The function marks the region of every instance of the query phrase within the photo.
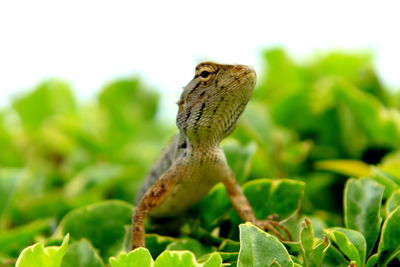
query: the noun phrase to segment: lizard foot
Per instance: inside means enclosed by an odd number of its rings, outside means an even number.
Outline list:
[[[266,217],[268,218],[264,220],[257,220],[254,224],[260,228],[260,229],[265,230],[270,232],[276,236],[282,241],[288,241],[292,240],[292,236],[288,229],[283,225],[275,220],[278,217],[275,215],[271,215]],[[286,238],[277,230],[278,229],[282,230],[286,234]]]

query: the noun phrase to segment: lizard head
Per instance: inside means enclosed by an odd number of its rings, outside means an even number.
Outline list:
[[[243,111],[251,96],[256,82],[256,74],[253,68],[243,65],[226,65],[209,62],[204,62],[197,65],[194,77],[184,89],[178,104],[179,108],[177,116],[177,125],[180,131],[191,145],[218,145],[220,141],[234,130],[237,120]]]

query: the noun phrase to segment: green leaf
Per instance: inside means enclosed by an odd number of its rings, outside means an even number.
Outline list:
[[[378,248],[378,264],[381,266],[385,266],[395,257],[400,254],[400,207],[398,207],[392,211],[385,220],[382,228],[381,237]]]
[[[353,116],[365,133],[371,143],[385,147],[391,147],[395,148],[399,146],[400,124],[400,113],[398,110],[391,108],[387,108],[377,99],[368,93],[362,91],[358,88],[344,80],[340,80],[336,85],[335,92],[338,102],[351,107],[351,116]]]
[[[237,252],[217,252],[221,257],[224,263],[227,264],[225,263],[233,264],[234,267],[237,262],[237,261],[239,253]]]
[[[196,257],[200,257],[205,254],[212,252],[212,248],[207,247],[198,241],[194,239],[188,238],[181,238],[174,241],[167,246],[168,251],[169,250],[188,250],[194,253]]]
[[[69,197],[76,197],[80,195],[89,190],[97,189],[101,186],[111,181],[121,173],[121,166],[108,164],[101,164],[97,165],[90,166],[84,169],[75,176],[65,187],[65,191]]]
[[[277,263],[275,259],[271,264],[270,267],[281,267],[281,266],[278,262]],[[295,264],[293,266],[297,267]]]
[[[53,246],[45,248],[42,243],[38,243],[29,247],[25,248],[21,253],[16,263],[16,267],[59,267],[61,263],[63,257],[68,247],[69,235],[67,234],[64,239],[60,247]]]
[[[225,187],[221,182],[212,188],[212,189],[203,200],[200,201],[197,205],[199,211],[199,215],[202,225],[205,229],[210,230],[217,226],[221,219],[231,207],[231,204],[227,193]]]
[[[299,181],[286,179],[275,180],[265,179],[258,179],[246,183],[243,187],[243,191],[251,206],[254,211],[256,218],[261,220],[270,215],[276,215],[279,220],[283,220],[293,215],[299,211],[304,193],[304,183]],[[238,225],[243,222],[243,221],[233,209],[229,214],[234,225]],[[232,237],[237,235],[237,228],[233,227],[231,233]]]
[[[399,206],[400,206],[400,189],[397,189],[397,190],[393,192],[389,198],[386,203],[386,213],[389,214],[391,212]]]
[[[44,123],[45,121],[53,116],[58,115],[64,116],[75,113],[76,103],[69,85],[64,82],[57,80],[49,80],[41,84],[32,92],[15,100],[13,104],[14,107],[21,119],[24,125],[31,130],[36,129]]]
[[[311,221],[307,218],[305,218],[302,224],[300,232],[300,251],[303,258],[303,263],[309,266],[320,266],[330,245],[329,239],[325,236],[324,240],[319,239],[314,237],[314,233],[313,228]],[[284,244],[288,245],[289,241]],[[296,242],[290,242],[293,243],[298,243]]]
[[[0,107],[0,146],[3,151],[7,151],[7,153],[0,153],[0,164],[3,166],[21,166],[24,162],[23,157],[21,154],[16,141],[21,139],[16,138],[15,133],[10,129],[11,127],[4,122],[6,118],[10,118],[14,112],[10,112],[12,114],[7,114],[8,112],[3,112]]]
[[[313,249],[309,254],[308,259],[309,262],[313,264],[314,265],[309,264],[312,266],[321,266],[321,262],[322,263],[329,248],[331,244],[328,238],[325,236],[324,240],[322,240],[318,243],[317,243]]]
[[[0,237],[0,244],[1,252],[6,253],[11,256],[17,257],[22,249],[30,244],[34,243],[34,238],[50,230],[53,223],[52,219],[41,219],[43,220],[38,220],[31,223],[20,226],[10,230],[1,232]]]
[[[313,249],[314,239],[314,234],[312,225],[311,221],[307,218],[305,218],[305,219],[300,232],[300,238],[301,244],[305,251],[310,251]]]
[[[38,185],[32,185],[29,183],[34,181],[26,181],[29,179],[25,179],[20,184],[14,198],[13,209],[10,210],[12,215],[16,220],[27,221],[41,220],[43,218],[53,218],[59,221],[63,215],[68,212],[71,208],[64,194],[57,189],[51,190],[43,190],[44,184],[41,184],[41,179],[46,180],[44,176],[39,175],[31,178],[37,178]],[[20,198],[24,199],[24,201],[17,200]],[[31,188],[36,186],[38,188]]]
[[[257,266],[259,267],[270,266],[274,261],[284,267],[289,266],[293,266],[294,264],[289,254],[283,244],[275,237],[261,230],[257,227],[250,223],[246,223],[239,226],[240,230],[240,249],[238,261],[238,267]]]
[[[319,56],[318,60],[313,62],[313,68],[317,69],[321,74],[326,75],[338,76],[343,77],[352,82],[357,82],[360,78],[360,72],[366,69],[370,69],[371,65],[372,58],[372,54],[368,52],[361,51],[354,53],[348,53],[341,51],[332,51],[324,55]]]
[[[371,167],[367,164],[361,161],[355,160],[325,160],[323,161],[318,161],[315,165],[317,169],[333,171],[344,175],[351,176],[359,177],[362,176],[368,176],[372,171]]]
[[[207,255],[209,256],[204,258],[206,259],[203,259],[203,256],[200,260],[199,258],[199,263],[203,264],[199,266],[206,267],[221,267],[222,265],[222,259],[218,252],[217,254],[216,252],[215,252]]]
[[[360,266],[360,267],[364,266],[366,258],[366,242],[364,236],[359,232],[354,230],[342,228],[333,228],[326,231],[329,237],[350,260],[356,262],[356,266]]]
[[[343,148],[344,152],[352,158],[359,158],[366,149],[368,145],[368,140],[363,131],[358,119],[353,115],[351,106],[341,103],[340,99],[336,99],[336,109],[340,131],[339,133],[340,135],[338,139],[341,141]],[[369,167],[368,165],[362,162],[357,163],[357,160],[341,160],[344,161],[354,161],[351,163],[344,169],[342,173],[346,174],[346,173],[350,176],[363,176],[368,169],[364,167]]]
[[[220,245],[218,249],[218,251],[223,252],[238,252],[240,249],[240,242],[234,241],[229,239],[225,239]]]
[[[222,260],[221,256],[217,253],[212,253],[208,259],[204,262],[200,263],[197,262],[193,253],[189,251],[170,251],[166,250],[155,261],[154,267],[218,267],[222,266]]]
[[[175,240],[174,238],[166,236],[161,236],[156,234],[148,233],[145,238],[145,243],[153,258],[155,258],[159,256],[165,249],[166,251],[167,246]]]
[[[22,176],[22,171],[17,169],[0,169],[0,218],[4,211],[7,207],[14,193],[16,187],[18,183]],[[1,228],[1,222],[0,224],[0,230]]]
[[[322,263],[322,266],[337,267],[349,267],[349,262],[344,256],[337,248],[333,246],[329,246],[329,247],[326,252],[325,256]]]
[[[154,266],[154,262],[151,256],[149,251],[145,248],[138,248],[128,253],[122,253],[116,257],[111,257],[109,260],[112,267],[132,267],[136,266],[145,267],[150,267]]]
[[[118,126],[118,128],[123,129],[127,127],[131,127],[133,122],[134,123],[141,119],[149,120],[153,118],[157,110],[158,98],[158,94],[144,87],[138,78],[131,78],[116,81],[111,83],[104,88],[99,96],[99,101],[101,105],[109,114],[112,119],[110,120],[114,126]]]
[[[271,131],[273,130],[269,116],[266,106],[262,103],[250,102],[239,121],[238,128],[234,131],[233,136],[237,139],[243,143],[250,143],[254,142],[258,145],[258,149],[264,149],[265,146],[271,142]]]
[[[378,168],[380,170],[394,178],[394,179],[398,184],[400,181],[400,170],[398,167],[400,164],[400,150],[398,150],[385,156],[384,159],[379,163]]]
[[[365,266],[368,267],[373,267],[377,266],[378,260],[378,254],[376,254],[378,253],[374,254],[371,256],[370,257],[367,262]]]
[[[384,187],[384,191],[383,198],[386,199],[396,190],[400,188],[400,181],[391,175],[379,169],[380,168],[373,167],[374,173],[369,178],[373,179]]]
[[[101,267],[105,265],[102,260],[99,256],[97,252],[90,243],[90,242],[85,239],[80,239],[82,240],[70,244],[64,257],[62,261],[61,267],[77,267],[75,266],[84,267]]]
[[[367,179],[362,179],[358,180],[354,179],[349,179],[346,184],[344,194],[344,202],[345,224],[347,228],[356,230],[363,234],[367,243],[367,255],[372,250],[379,234],[382,219],[380,216],[380,212],[381,204],[384,188],[373,180]]]
[[[253,209],[257,218],[262,219],[269,215],[274,214],[278,215],[280,220],[288,217],[295,213],[299,209],[304,192],[304,183],[299,181],[286,179],[279,180],[257,179],[259,180],[254,180],[247,183],[243,186],[243,190]]]
[[[223,149],[225,153],[228,163],[235,175],[237,180],[241,184],[248,178],[252,161],[251,161],[256,151],[257,146],[254,142],[250,143],[246,146],[239,145],[239,142],[233,139],[228,139],[230,140],[223,143]]]
[[[130,204],[116,200],[108,200],[74,210],[67,214],[60,223],[59,231],[63,233],[70,233],[72,239],[78,240],[76,239],[87,238],[93,244],[95,248],[99,249],[102,256],[104,258],[112,255],[122,248],[125,231],[124,230],[124,225],[130,224],[133,208]]]

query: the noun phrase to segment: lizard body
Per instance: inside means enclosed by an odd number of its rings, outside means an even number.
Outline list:
[[[138,195],[138,203],[132,221],[132,248],[144,246],[144,220],[147,215],[158,217],[166,217],[173,216],[185,210],[200,200],[216,183],[223,182],[234,207],[243,220],[252,222],[261,228],[269,230],[281,237],[272,225],[280,227],[277,223],[270,220],[257,220],[248,202],[228,165],[224,154],[219,143],[234,130],[237,121],[251,97],[256,81],[256,73],[251,67],[243,65],[226,65],[209,62],[199,63],[196,69],[195,76],[184,89],[178,104],[177,124],[179,131],[154,165],[146,179]]]

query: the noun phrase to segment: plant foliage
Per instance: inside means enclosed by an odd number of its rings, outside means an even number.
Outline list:
[[[222,143],[228,160],[257,216],[262,219],[269,215],[277,215],[293,236],[293,240],[284,242],[248,223],[242,222],[231,206],[224,188],[221,184],[215,186],[203,200],[180,217],[161,222],[156,220],[147,222],[146,248],[128,252],[130,217],[134,208],[132,203],[141,180],[174,131],[173,119],[168,123],[160,119],[159,96],[138,78],[121,79],[106,86],[92,103],[78,104],[69,85],[61,80],[47,80],[30,92],[15,98],[10,106],[0,110],[0,259],[1,266],[147,266],[240,266],[386,266],[400,264],[400,95],[383,86],[372,64],[372,56],[365,53],[331,52],[300,63],[293,60],[281,49],[272,49],[262,54],[266,70],[259,74],[260,82],[234,133]]]

